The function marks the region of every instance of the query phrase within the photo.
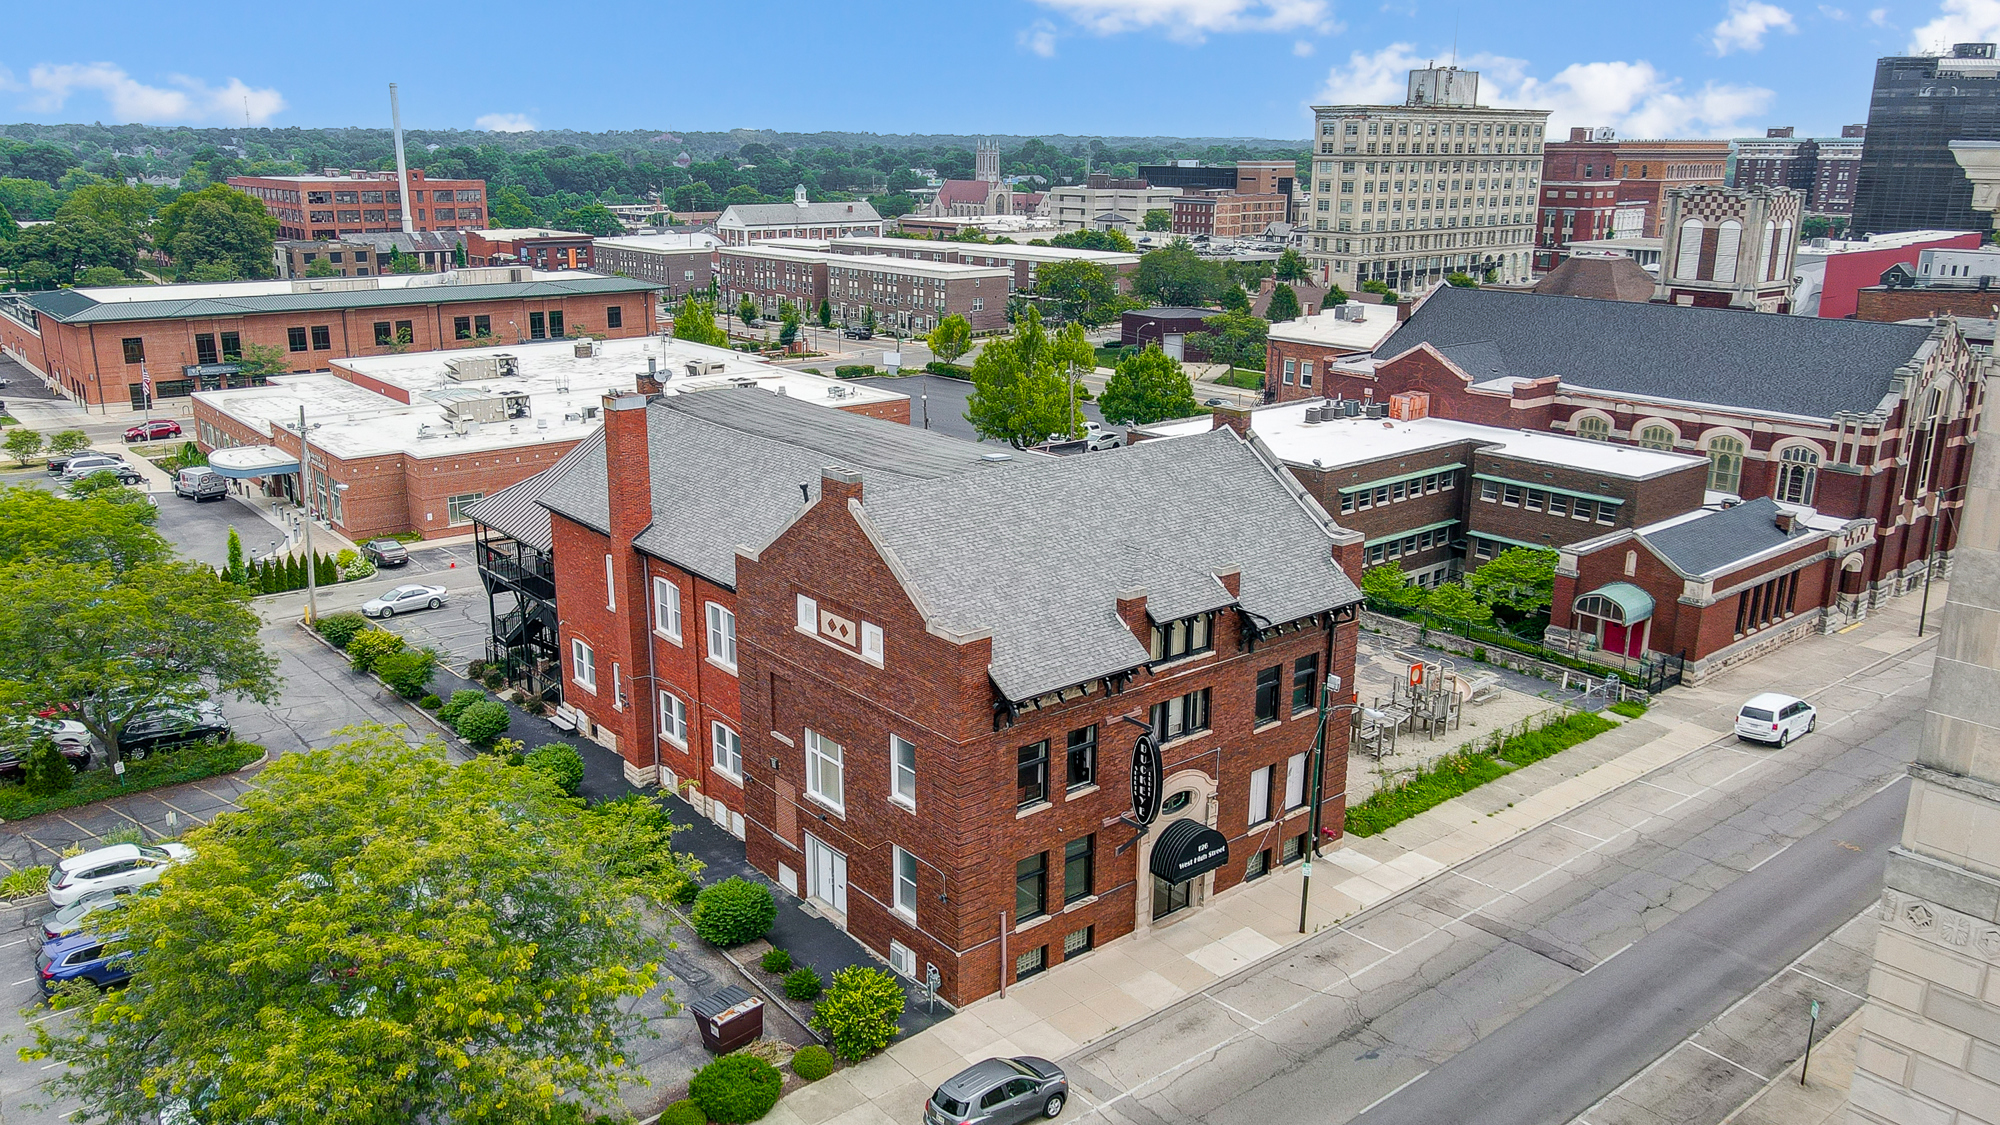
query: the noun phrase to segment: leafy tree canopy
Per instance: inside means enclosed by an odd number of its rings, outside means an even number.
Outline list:
[[[1071,437],[1083,433],[1082,412],[1075,406],[1068,371],[1074,367],[1091,368],[1095,355],[1080,324],[1071,323],[1052,337],[1043,326],[1039,311],[1031,308],[1024,313],[1013,337],[987,343],[974,363],[971,376],[973,390],[965,416],[982,438],[1004,440],[1021,450],[1058,436]]]
[[[1290,285],[1281,282],[1275,285],[1271,301],[1267,309],[1267,317],[1270,322],[1275,323],[1297,319],[1302,315],[1302,308],[1295,292]]]
[[[1173,244],[1147,253],[1141,258],[1133,279],[1134,292],[1163,306],[1200,308],[1212,305],[1219,297],[1226,283],[1224,272],[1218,263],[1201,258],[1186,241],[1176,240]]]
[[[1128,302],[1118,294],[1112,275],[1101,265],[1094,262],[1071,260],[1044,264],[1037,273],[1035,292],[1052,303],[1063,320],[1079,322],[1093,328],[1114,320]]]
[[[158,513],[151,505],[114,505],[98,500],[72,500],[33,486],[0,489],[0,567],[20,563],[58,564],[107,564],[119,570],[165,561],[171,553],[167,542],[152,529]]]
[[[1150,345],[1142,351],[1128,356],[1119,362],[1099,401],[1100,411],[1107,420],[1144,424],[1191,416],[1199,411],[1190,382],[1180,362],[1166,355],[1156,346]]]
[[[1277,280],[1283,282],[1305,281],[1310,279],[1310,266],[1296,249],[1287,247],[1281,254],[1276,264],[1274,273]]]
[[[152,232],[155,246],[167,252],[183,275],[198,273],[204,279],[261,278],[272,273],[272,248],[279,224],[258,199],[225,184],[214,184],[200,191],[182,195],[162,209]]]
[[[1251,370],[1260,370],[1265,366],[1268,323],[1250,312],[1223,312],[1204,320],[1205,332],[1192,334],[1188,339],[1189,345],[1208,357],[1210,361]]]
[[[945,363],[953,363],[971,347],[971,328],[965,317],[954,314],[945,318],[931,331],[926,340],[929,350]]]
[[[1495,608],[1505,608],[1525,617],[1547,610],[1552,600],[1555,571],[1560,555],[1554,550],[1511,547],[1483,563],[1466,577],[1465,584],[1482,603]]]
[[[683,301],[674,317],[673,332],[675,338],[687,340],[697,343],[726,347],[728,343],[727,332],[717,325],[714,304],[707,300],[691,297]]]
[[[1170,231],[1172,224],[1172,214],[1170,209],[1148,209],[1144,214],[1141,229],[1150,232],[1161,232]]]
[[[1048,240],[1049,245],[1061,247],[1130,253],[1137,249],[1130,238],[1119,230],[1089,230],[1085,229],[1063,233]]]

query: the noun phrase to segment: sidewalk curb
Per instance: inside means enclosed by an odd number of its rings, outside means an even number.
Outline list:
[[[781,994],[770,990],[766,984],[752,975],[744,964],[728,948],[712,947],[725,958],[738,972],[753,991],[769,1000],[818,1043],[823,1046],[827,1043],[827,1039],[810,1026],[809,1022],[795,1011]],[[692,918],[676,904],[667,904],[666,910],[693,930]]]
[[[445,736],[447,749],[457,749],[472,753],[478,753],[460,739],[454,730],[448,727],[433,713],[404,698],[392,690],[374,672],[358,673],[376,684],[378,688],[388,699],[421,717]],[[294,624],[331,653],[344,659],[345,654],[302,617],[294,619]]]

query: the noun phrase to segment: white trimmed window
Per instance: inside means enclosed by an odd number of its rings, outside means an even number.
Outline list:
[[[625,699],[622,681],[622,666],[614,661],[613,668],[613,703],[614,709],[623,710]]]
[[[660,728],[662,737],[685,750],[687,743],[687,730],[686,707],[683,701],[670,693],[663,691],[660,694]]]
[[[707,602],[706,607],[706,640],[708,658],[734,672],[737,665],[736,617],[731,610],[715,602]]]
[[[1263,823],[1271,819],[1270,798],[1274,767],[1266,766],[1252,772],[1250,776],[1250,789],[1248,823],[1254,825]]]
[[[860,648],[862,657],[867,660],[879,665],[883,662],[884,636],[880,626],[864,621],[861,626]]]
[[[655,577],[653,581],[654,628],[657,633],[676,644],[682,643],[682,632],[680,591],[676,585],[664,578]]]
[[[894,909],[911,921],[915,921],[917,913],[917,859],[913,854],[899,847],[893,847],[893,895]]]
[[[604,567],[606,586],[606,609],[612,611],[616,611],[616,589],[613,556],[607,552],[604,557]]]
[[[916,749],[913,743],[893,734],[890,738],[891,779],[890,800],[914,810],[916,800]]]
[[[796,629],[816,636],[819,630],[817,605],[815,599],[799,594],[796,599]]]
[[[711,724],[713,763],[716,769],[736,778],[740,778],[742,774],[742,763],[740,737],[736,732],[718,721]]]
[[[805,733],[805,746],[807,791],[810,796],[838,810],[844,811],[844,751],[841,745],[809,729]]]
[[[575,683],[593,693],[596,691],[596,674],[593,648],[582,639],[572,638],[572,678]]]
[[[1287,763],[1287,769],[1284,807],[1288,810],[1300,807],[1307,803],[1306,793],[1309,779],[1308,756],[1304,751],[1291,756]]]

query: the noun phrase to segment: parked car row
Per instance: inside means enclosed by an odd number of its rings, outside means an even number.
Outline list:
[[[194,850],[176,842],[156,845],[124,844],[101,848],[59,861],[47,893],[56,909],[44,917],[34,939],[37,943],[37,981],[45,997],[67,982],[81,981],[102,989],[129,981],[135,969],[134,953],[114,948],[126,932],[112,927],[132,894],[158,881],[166,869],[194,858]]]
[[[134,715],[118,734],[119,760],[137,761],[157,752],[165,752],[196,744],[223,744],[233,736],[233,728],[218,705],[207,700],[184,704],[161,704]],[[88,770],[96,754],[96,742],[83,724],[63,715],[66,708],[52,708],[48,714],[10,723],[0,730],[0,781],[21,782],[25,773],[25,759],[30,749],[41,740],[51,741],[76,772]]]

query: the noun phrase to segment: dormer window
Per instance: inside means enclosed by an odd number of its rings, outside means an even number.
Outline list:
[[[1203,613],[1154,625],[1151,632],[1151,658],[1155,663],[1209,651],[1212,646],[1213,613]]]

